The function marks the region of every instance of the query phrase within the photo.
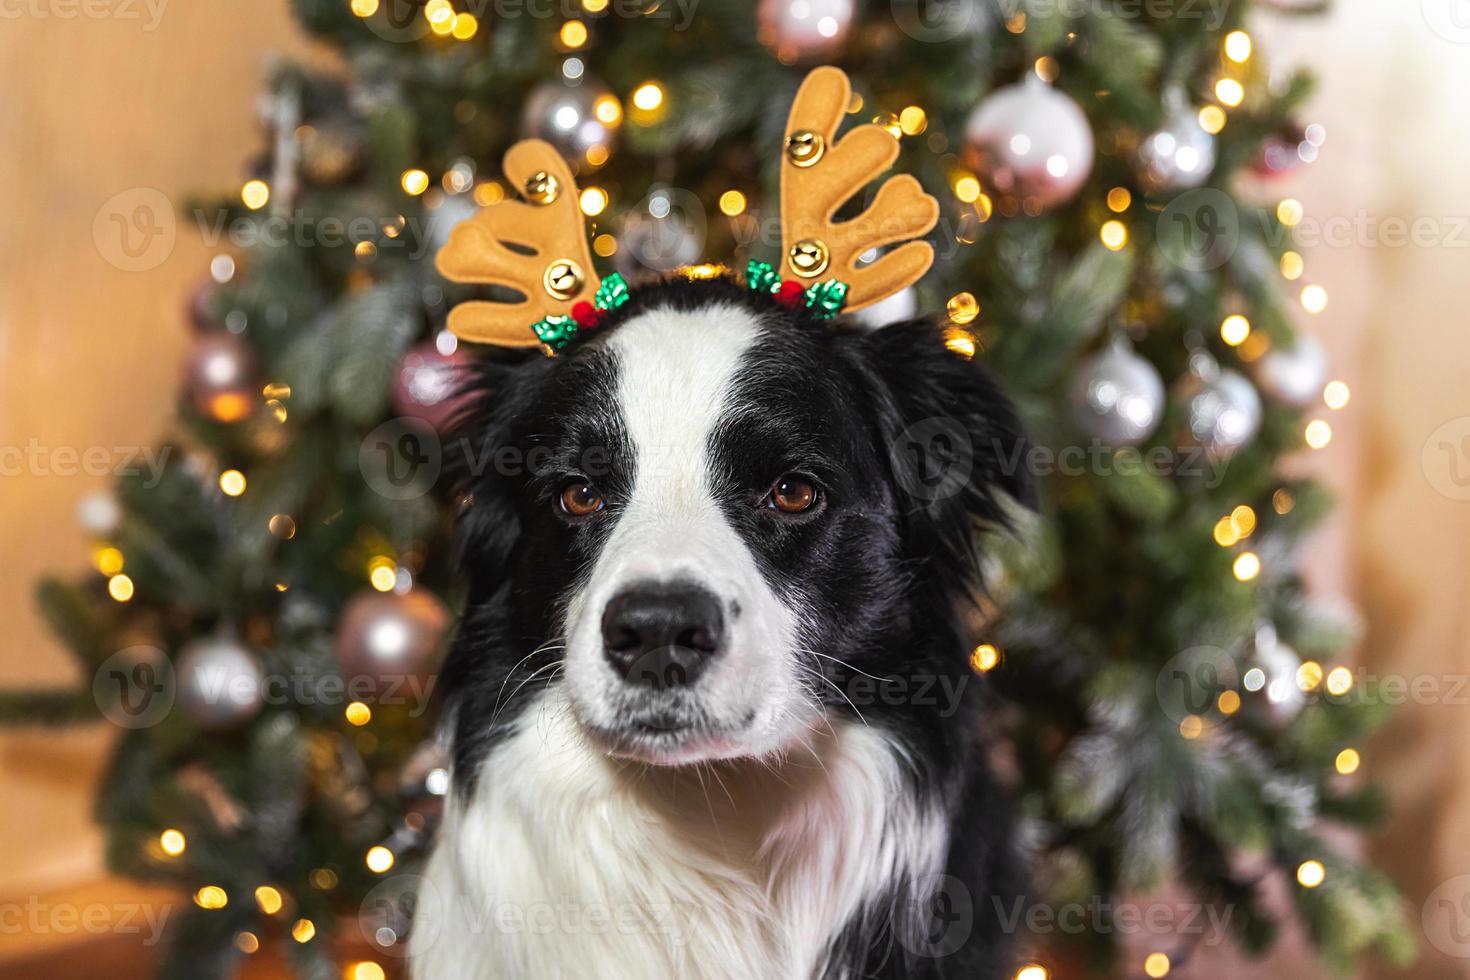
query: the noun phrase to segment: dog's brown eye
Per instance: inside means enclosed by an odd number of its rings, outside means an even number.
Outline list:
[[[564,512],[575,517],[584,517],[589,516],[603,509],[604,500],[591,485],[585,482],[575,481],[565,485],[560,495],[560,505]]]
[[[812,484],[799,476],[787,475],[777,480],[773,486],[769,498],[769,506],[784,513],[797,514],[811,509],[816,503],[818,495]]]

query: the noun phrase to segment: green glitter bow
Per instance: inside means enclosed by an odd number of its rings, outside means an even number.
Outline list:
[[[848,284],[836,279],[827,279],[812,285],[804,290],[802,305],[817,319],[828,319],[836,316],[842,311],[849,288]],[[748,263],[746,278],[748,288],[756,292],[775,295],[781,291],[784,282],[770,263],[752,260]]]
[[[552,314],[533,324],[532,328],[540,341],[553,351],[559,352],[567,347],[578,335],[581,329],[593,327],[602,315],[623,305],[630,299],[630,286],[621,274],[613,273],[601,279],[592,304],[578,304],[570,314]],[[589,305],[591,309],[578,309]]]

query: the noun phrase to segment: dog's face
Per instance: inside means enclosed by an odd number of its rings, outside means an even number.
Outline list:
[[[979,367],[944,348],[939,327],[921,320],[869,334],[818,322],[726,281],[668,283],[643,289],[591,339],[558,358],[490,369],[484,410],[468,422],[470,501],[461,522],[472,599],[443,680],[455,710],[460,760],[494,739],[533,693],[557,684],[591,743],[610,755],[669,766],[730,757],[771,757],[826,723],[827,712],[855,710],[835,677],[849,672],[889,674],[919,610],[939,610],[971,581],[970,544],[974,522],[999,518],[998,490],[1026,497],[1013,411]]]

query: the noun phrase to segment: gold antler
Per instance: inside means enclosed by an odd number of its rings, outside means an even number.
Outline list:
[[[435,260],[440,273],[452,281],[510,287],[523,295],[521,302],[466,301],[449,312],[448,327],[455,335],[470,341],[517,347],[537,346],[541,341],[531,327],[534,322],[567,315],[578,302],[593,301],[598,285],[586,239],[577,188],[567,165],[551,145],[539,140],[525,140],[509,148],[502,163],[509,182],[525,196],[526,202],[509,200],[486,208],[455,227]]]
[[[841,205],[892,165],[899,152],[898,140],[878,124],[860,125],[837,142],[834,137],[849,103],[851,89],[847,76],[838,68],[826,66],[813,69],[800,87],[788,118],[781,176],[781,213],[784,255],[781,275],[809,284],[832,277],[849,285],[844,309],[851,311],[882,300],[918,280],[931,266],[933,255],[930,244],[910,241],[859,269],[855,260],[870,249],[914,238],[928,232],[938,220],[938,204],[911,175],[899,175],[884,182],[868,209],[849,221],[833,223],[833,217]]]

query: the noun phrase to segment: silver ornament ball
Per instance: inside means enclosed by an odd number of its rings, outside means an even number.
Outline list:
[[[1227,368],[1203,375],[1191,372],[1178,386],[1177,396],[1185,403],[1184,435],[1191,443],[1200,446],[1214,459],[1227,459],[1252,441],[1259,428],[1262,417],[1262,407],[1259,395],[1249,380],[1239,373]]]
[[[762,43],[780,59],[788,63],[811,58],[832,52],[844,42],[851,30],[855,13],[855,0],[762,0],[757,10],[758,35]]]
[[[1071,400],[1073,419],[1085,433],[1113,447],[1135,445],[1147,439],[1156,429],[1161,419],[1165,402],[1164,384],[1152,363],[1135,353],[1124,343],[1115,343],[1078,363],[1071,380]]]
[[[1317,340],[1307,334],[1299,334],[1293,347],[1289,349],[1274,346],[1256,362],[1253,374],[1261,389],[1276,402],[1299,408],[1309,406],[1321,395],[1326,379],[1328,365],[1326,352]]]
[[[213,333],[200,336],[189,353],[185,368],[185,386],[197,410],[217,422],[234,422],[249,416],[258,399],[259,373],[256,359],[250,347],[237,337],[228,333]]]
[[[403,594],[368,592],[359,595],[347,603],[338,626],[333,653],[342,671],[349,679],[363,677],[380,682],[425,676],[433,671],[449,620],[448,610],[436,596],[422,588],[415,588]]]
[[[262,707],[265,676],[256,653],[233,637],[220,636],[193,640],[180,651],[175,664],[178,703],[187,718],[197,726],[208,731],[223,731],[239,726],[254,717]]]
[[[528,96],[523,115],[523,128],[527,135],[541,138],[553,144],[563,156],[574,163],[585,159],[587,153],[595,147],[612,150],[622,116],[620,106],[615,114],[612,110],[611,93],[600,83],[588,77],[576,83],[546,82],[536,86]]]
[[[1216,157],[1215,138],[1200,125],[1197,112],[1186,104],[1180,103],[1170,110],[1163,126],[1144,140],[1138,151],[1144,182],[1154,190],[1184,190],[1199,186],[1207,180],[1213,170]]]
[[[1033,75],[1021,83],[1004,87],[987,96],[969,117],[964,132],[966,162],[978,172],[985,189],[1017,198],[1033,210],[1055,206],[1071,198],[1088,178],[1094,161],[1094,140],[1087,118],[1075,101]]]

